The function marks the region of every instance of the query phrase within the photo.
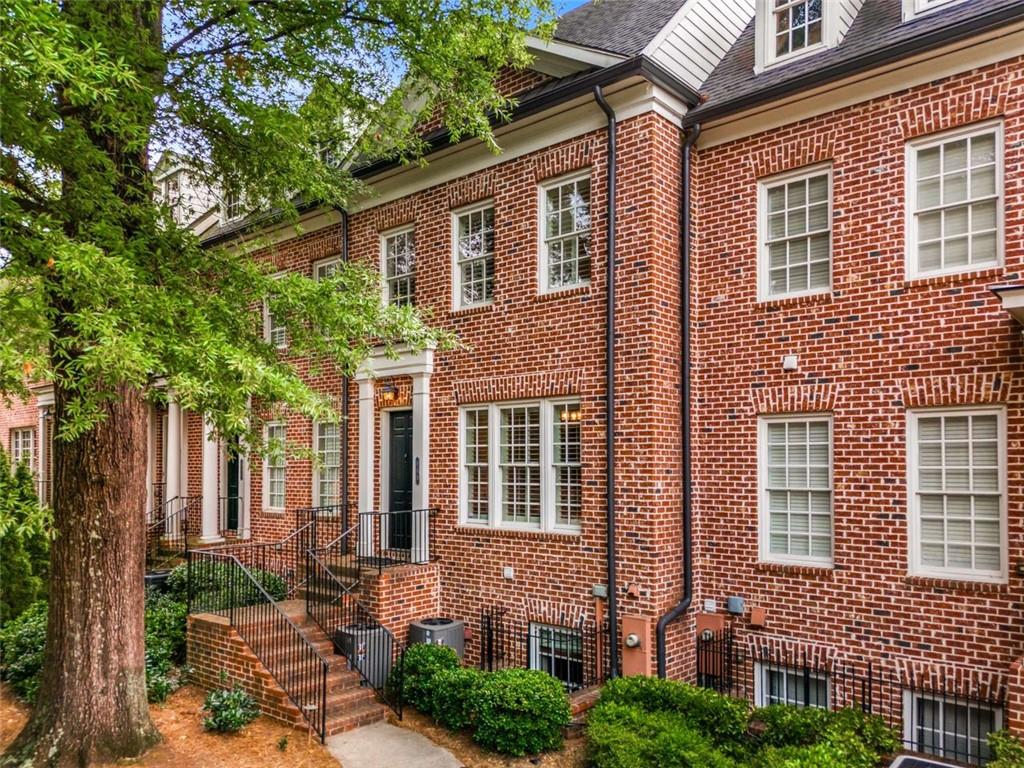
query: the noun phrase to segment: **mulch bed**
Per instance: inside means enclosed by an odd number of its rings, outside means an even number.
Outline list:
[[[137,765],[149,768],[189,768],[196,765],[205,768],[266,768],[271,765],[286,768],[338,768],[338,763],[316,739],[308,739],[306,733],[265,717],[260,717],[237,734],[213,734],[203,730],[200,709],[206,694],[195,686],[185,686],[170,696],[165,703],[150,705],[151,717],[163,737],[163,741],[138,760],[122,761],[118,765]],[[14,699],[6,687],[0,686],[0,752],[13,740],[27,720],[28,709]],[[283,751],[278,747],[283,737],[287,742]]]
[[[562,751],[542,754],[534,757],[514,758],[499,756],[483,750],[473,742],[469,734],[458,732],[452,732],[438,725],[430,718],[408,707],[404,713],[403,720],[399,721],[394,717],[390,718],[394,724],[419,732],[434,742],[448,749],[459,760],[470,768],[530,768],[534,766],[542,766],[546,768],[582,768],[585,764],[585,740],[580,737],[568,739]]]

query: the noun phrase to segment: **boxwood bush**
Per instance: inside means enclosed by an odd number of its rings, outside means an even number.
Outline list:
[[[47,625],[48,604],[44,601],[39,601],[32,604],[16,618],[6,623],[0,631],[0,678],[8,683],[17,697],[29,703],[34,702],[40,682]]]
[[[192,595],[201,597],[203,607],[210,610],[221,610],[231,607],[231,579],[236,578],[233,566],[228,564],[204,562],[200,568],[193,568]],[[249,568],[250,573],[273,600],[282,600],[286,598],[288,589],[285,580],[274,573],[255,568]],[[188,598],[189,581],[187,564],[183,563],[175,567],[170,573],[165,584],[166,593],[176,600],[185,603]],[[245,580],[236,584],[235,607],[261,602],[262,597],[257,595],[249,582]]]
[[[571,715],[569,701],[561,682],[544,672],[536,670],[507,669],[485,674],[477,692],[477,701],[474,740],[486,748],[505,754],[520,756],[560,748],[563,740],[563,728],[569,724]]]
[[[459,659],[455,651],[447,646],[421,643],[412,645],[406,650],[400,662],[393,670],[387,687],[393,692],[400,683],[403,700],[426,714],[432,714],[434,678],[441,672],[458,669],[460,665]]]
[[[480,692],[486,673],[472,668],[441,669],[434,677],[432,683],[432,692],[429,713],[441,725],[453,731],[469,728],[474,725]]]

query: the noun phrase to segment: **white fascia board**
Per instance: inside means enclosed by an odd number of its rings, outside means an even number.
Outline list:
[[[557,77],[561,77],[596,67],[601,68],[609,67],[626,59],[625,56],[557,40],[545,40],[531,35],[526,38],[527,49],[535,55],[535,61],[529,68]]]
[[[992,290],[997,293],[1001,301],[1002,307],[1015,319],[1020,323],[1024,325],[1024,286],[1014,286],[1010,287],[997,287]]]

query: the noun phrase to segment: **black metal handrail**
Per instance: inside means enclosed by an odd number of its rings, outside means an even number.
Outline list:
[[[147,572],[159,571],[176,559],[182,557],[188,548],[188,533],[200,530],[201,523],[198,517],[201,510],[201,497],[176,496],[162,502],[152,520],[147,526],[146,539],[146,558]],[[190,517],[197,518],[190,521]]]
[[[297,509],[295,513],[295,525],[296,529],[309,522],[316,521],[316,537],[314,546],[319,547],[337,538],[350,527],[357,514],[355,504],[335,504]]]
[[[307,567],[306,612],[333,642],[337,651],[346,657],[350,669],[357,671],[365,685],[370,686],[396,713],[398,717],[402,718],[403,680],[402,667],[404,652],[391,631],[379,622],[353,592],[354,586],[343,583],[323,558],[347,548],[338,540],[318,550],[310,549],[307,553]],[[347,534],[358,530],[354,526]]]
[[[437,558],[432,549],[434,521],[438,511],[436,507],[410,510],[376,511],[360,512],[358,516],[358,532],[354,544],[361,566],[375,568],[381,573],[386,567],[399,565],[425,563]]]
[[[247,568],[274,575],[282,581],[284,586],[281,599],[288,599],[300,597],[306,583],[305,552],[315,544],[317,521],[314,517],[306,522],[279,541],[263,543],[227,544],[216,547],[211,550],[223,555],[233,556]]]
[[[228,617],[230,623],[318,734],[322,742],[326,739],[327,704],[327,679],[330,663],[284,612],[254,574],[234,554],[210,550],[188,551],[188,613],[209,612]]]
[[[242,513],[244,500],[240,494],[233,496],[218,496],[218,521],[219,533],[222,537],[226,534],[238,535],[242,532],[243,517]],[[231,505],[235,504],[235,518],[234,525],[231,525]]]

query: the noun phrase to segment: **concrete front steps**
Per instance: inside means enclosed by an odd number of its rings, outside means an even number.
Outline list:
[[[295,692],[311,692],[317,682],[296,680],[294,687],[279,663],[296,656],[290,630],[264,629],[255,634],[257,617],[266,613],[262,611],[239,609],[235,612],[235,626],[224,616],[213,614],[197,614],[188,618],[188,661],[195,671],[195,680],[207,688],[219,687],[221,670],[225,671],[232,682],[238,684],[256,698],[264,714],[289,723],[300,729],[306,729],[308,724],[302,713],[291,700],[281,684],[285,684]],[[306,613],[304,601],[294,600],[277,603],[284,613],[329,664],[326,681],[326,735],[336,734],[385,719],[386,709],[377,699],[373,689],[363,685],[358,673],[350,669],[344,656],[334,653],[333,643]],[[255,643],[265,650],[263,663],[243,639],[236,626],[247,636],[260,638]],[[296,670],[295,677],[309,673]]]

